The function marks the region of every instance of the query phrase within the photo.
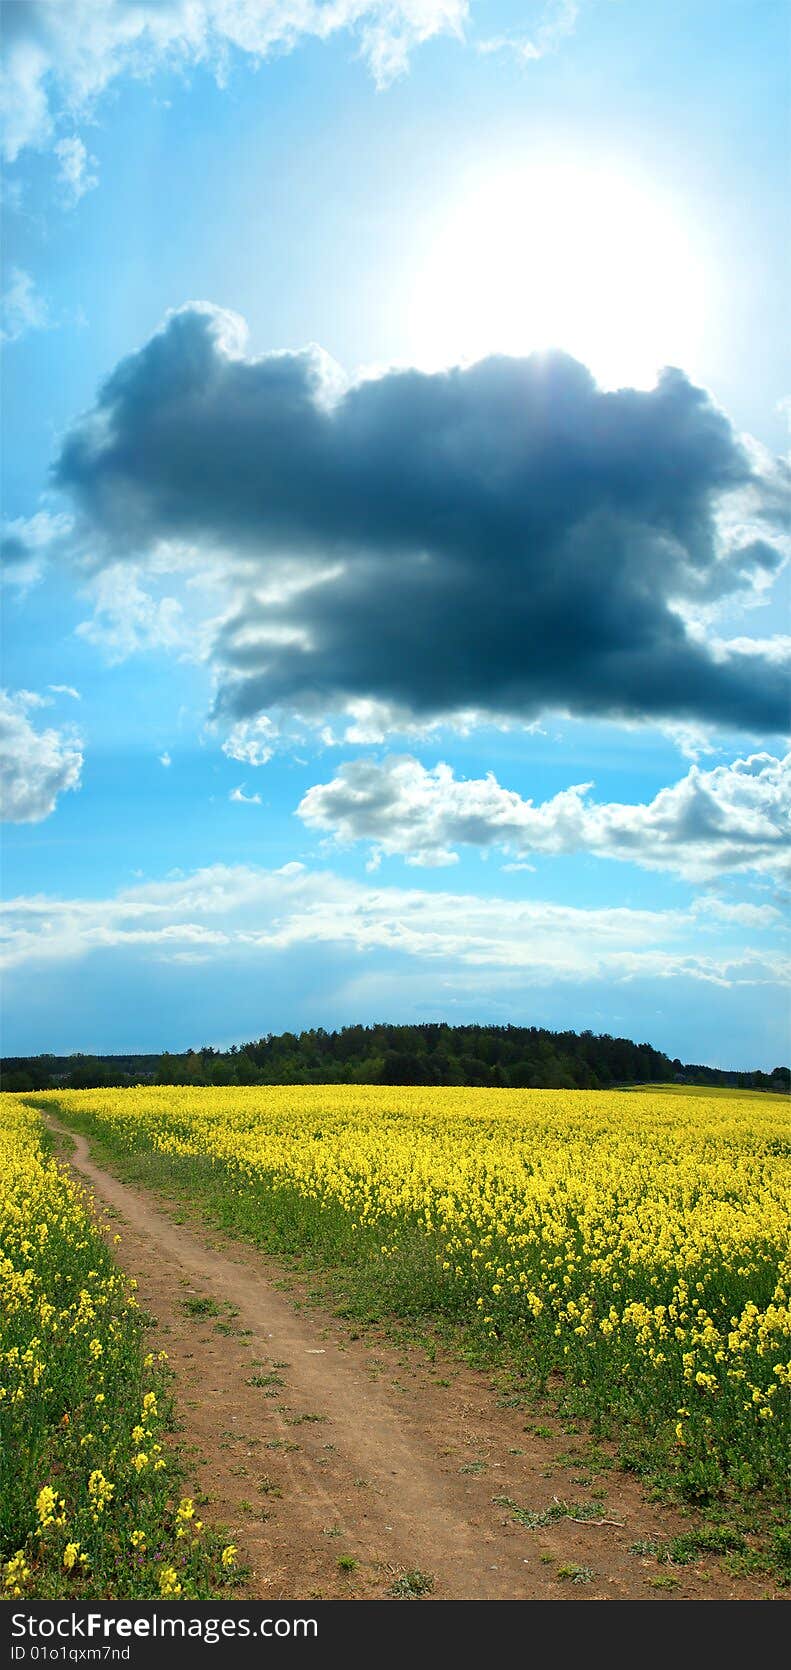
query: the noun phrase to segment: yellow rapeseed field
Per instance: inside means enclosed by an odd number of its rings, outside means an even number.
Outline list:
[[[112,1255],[112,1234],[101,1232],[85,1195],[45,1150],[38,1112],[11,1094],[0,1100],[0,1596],[204,1596],[223,1590],[229,1578],[216,1535],[204,1529],[189,1498],[178,1496],[180,1475],[164,1443],[168,1398],[164,1353],[146,1353],[134,1285],[119,1269]]]
[[[542,1382],[558,1371],[586,1413],[643,1427],[657,1455],[681,1477],[690,1496],[706,1500],[726,1475],[747,1489],[774,1476],[784,1454],[781,1424],[789,1387],[788,1104],[771,1095],[676,1093],[294,1086],[241,1089],[164,1088],[50,1093],[68,1121],[101,1139],[109,1153],[148,1155],[158,1170],[202,1197],[228,1226],[266,1245],[365,1270],[368,1289],[400,1313],[437,1312],[471,1323],[515,1348],[521,1365]]]

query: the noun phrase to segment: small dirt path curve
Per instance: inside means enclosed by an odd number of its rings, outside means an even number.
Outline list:
[[[629,1550],[633,1543],[690,1529],[678,1514],[645,1501],[636,1480],[616,1470],[589,1471],[586,1438],[542,1414],[539,1434],[524,1408],[500,1407],[490,1377],[438,1352],[436,1360],[367,1328],[363,1337],[331,1313],[305,1303],[305,1284],[250,1247],[222,1239],[197,1217],[174,1222],[173,1211],[95,1164],[86,1140],[47,1117],[49,1127],[75,1144],[67,1163],[91,1186],[98,1205],[120,1220],[119,1263],[137,1279],[140,1303],[156,1320],[155,1344],[167,1350],[176,1379],[179,1440],[194,1488],[205,1494],[204,1516],[227,1526],[251,1572],[242,1593],[259,1599],[386,1598],[407,1572],[428,1574],[435,1599],[756,1599],[773,1593],[767,1580],[735,1580],[710,1559],[674,1572],[677,1588],[653,1587],[668,1568]],[[590,1505],[600,1500],[600,1525],[573,1523],[573,1513],[532,1531],[513,1518],[513,1504],[540,1514],[558,1502]],[[560,1575],[564,1567],[581,1568],[582,1579]]]

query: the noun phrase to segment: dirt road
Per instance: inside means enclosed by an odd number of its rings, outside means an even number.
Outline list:
[[[587,1437],[542,1414],[540,1432],[525,1409],[499,1406],[490,1377],[438,1353],[435,1361],[367,1329],[363,1337],[330,1313],[304,1304],[304,1285],[250,1247],[222,1240],[194,1215],[189,1224],[93,1163],[86,1140],[69,1133],[76,1146],[68,1161],[120,1224],[119,1262],[138,1280],[140,1304],[158,1320],[154,1344],[167,1350],[175,1376],[181,1441],[191,1477],[208,1498],[203,1517],[226,1525],[253,1573],[242,1592],[259,1598],[386,1598],[395,1586],[421,1588],[416,1573],[431,1579],[433,1599],[767,1598],[774,1592],[768,1579],[733,1579],[710,1557],[670,1573],[652,1557],[630,1552],[630,1544],[690,1530],[681,1516],[644,1500],[636,1479],[591,1460]],[[529,1530],[515,1518],[513,1504],[536,1513],[558,1513],[558,1503],[576,1504],[566,1516]],[[593,1512],[602,1523],[574,1523],[576,1515]]]

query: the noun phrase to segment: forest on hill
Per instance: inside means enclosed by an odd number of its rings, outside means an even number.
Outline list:
[[[215,1086],[340,1083],[528,1088],[593,1089],[660,1081],[778,1091],[791,1089],[791,1072],[788,1067],[742,1072],[681,1063],[647,1044],[593,1032],[553,1031],[536,1027],[476,1025],[456,1026],[440,1022],[409,1025],[357,1025],[330,1032],[321,1027],[298,1033],[269,1034],[225,1051],[208,1046],[186,1052],[143,1055],[5,1057],[0,1064],[3,1088],[12,1092],[53,1088],[95,1088],[144,1083]]]

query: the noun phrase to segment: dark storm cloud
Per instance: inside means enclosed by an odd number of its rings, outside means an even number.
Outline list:
[[[102,389],[95,409],[67,436],[56,469],[56,482],[75,499],[83,545],[101,563],[141,557],[166,539],[199,545],[246,582],[237,611],[217,632],[214,651],[222,675],[218,712],[240,719],[277,706],[317,713],[368,698],[425,720],[469,710],[528,717],[547,707],[592,715],[689,718],[772,732],[787,723],[786,683],[775,657],[717,652],[690,635],[674,604],[702,603],[754,582],[780,564],[770,529],[777,515],[777,477],[765,485],[723,413],[677,369],[664,372],[655,390],[600,392],[585,367],[559,353],[522,359],[500,357],[445,372],[392,371],[339,392],[318,352],[244,358],[227,314],[192,306],[173,316],[140,352],[121,362]],[[723,542],[717,512],[733,493],[751,503],[751,526]],[[285,558],[301,584],[271,588]],[[759,537],[753,532],[764,496],[768,520]]]

